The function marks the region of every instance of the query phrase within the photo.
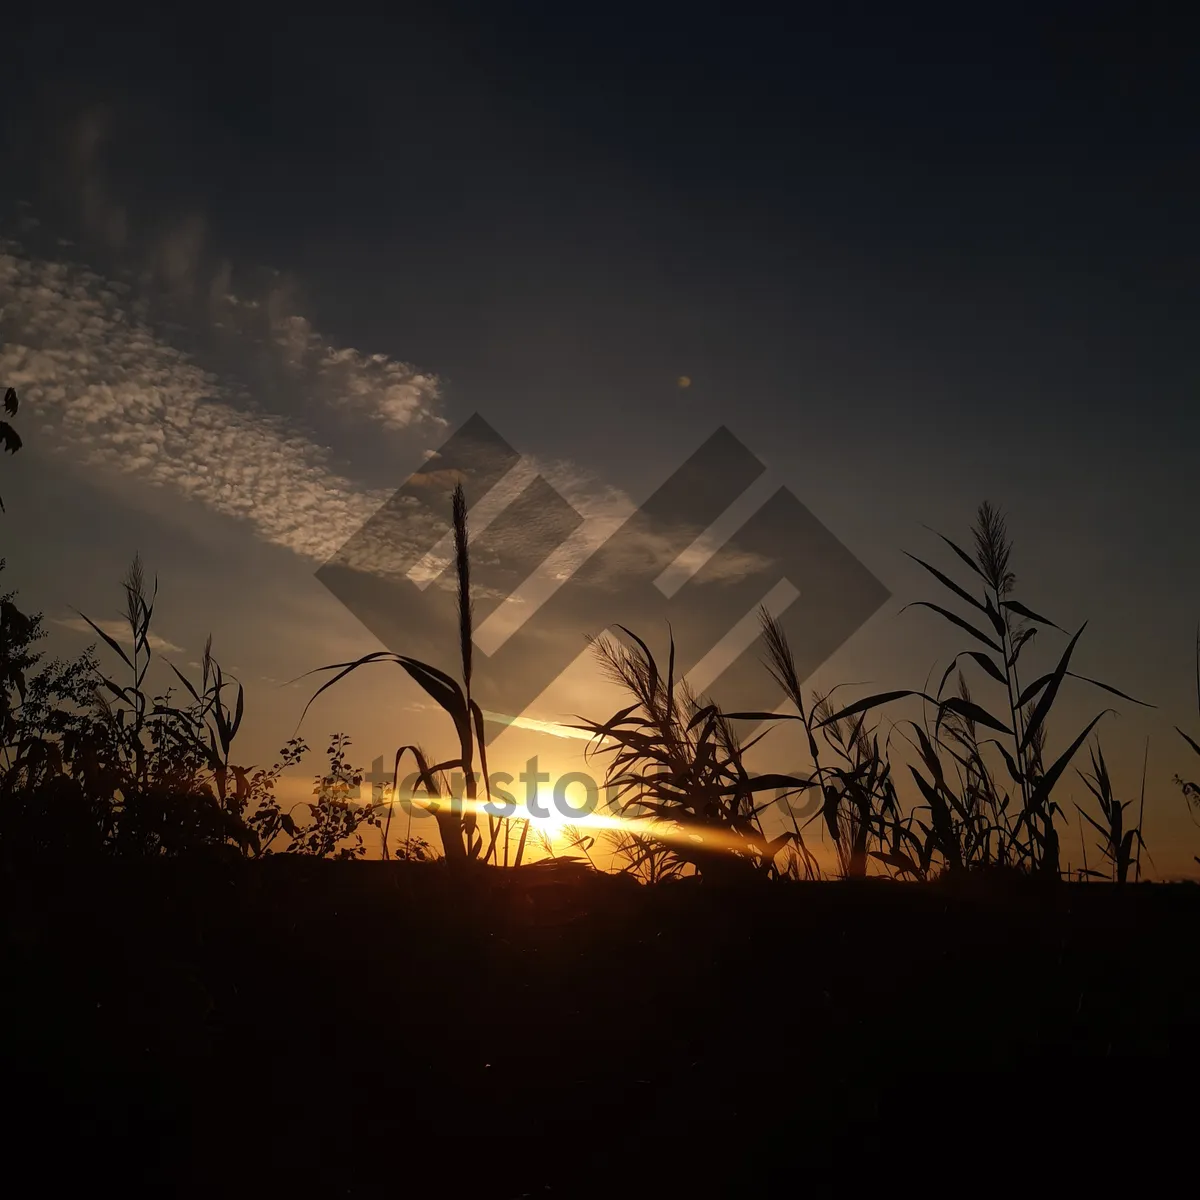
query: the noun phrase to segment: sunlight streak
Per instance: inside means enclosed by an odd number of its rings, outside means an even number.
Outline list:
[[[547,836],[555,846],[562,845],[565,831],[570,827],[583,833],[619,832],[649,836],[657,841],[703,845],[714,849],[749,850],[746,840],[717,828],[684,822],[666,822],[650,816],[629,816],[596,812],[567,817],[556,810],[549,795],[541,793],[537,804],[552,814],[545,817],[534,815],[522,804],[508,817],[514,824],[528,820],[531,831]],[[435,798],[420,793],[406,797],[384,799],[383,805],[398,808],[407,813],[407,805],[431,815],[442,805],[454,803],[460,812],[474,811],[482,824],[497,814],[488,812],[486,799],[452,801],[448,798]]]

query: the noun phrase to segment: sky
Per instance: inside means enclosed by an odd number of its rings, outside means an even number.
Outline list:
[[[1197,89],[1184,35],[1143,8],[1016,6],[957,30],[942,12],[854,11],[818,22],[749,7],[400,6],[384,19],[242,15],[236,23],[161,14],[154,28],[83,10],[69,21],[27,13],[10,21],[0,185],[0,382],[19,387],[24,451],[3,463],[5,584],[44,612],[55,650],[75,654],[90,642],[76,613],[112,620],[120,606],[119,580],[135,549],[160,581],[156,622],[162,655],[186,669],[212,632],[216,654],[247,686],[243,756],[261,764],[295,731],[313,684],[295,676],[384,645],[315,575],[462,424],[478,413],[552,493],[530,494],[522,520],[494,526],[477,571],[482,609],[505,608],[504,553],[554,545],[575,519],[603,540],[723,428],[784,486],[887,593],[846,641],[813,663],[810,686],[917,687],[963,646],[931,613],[900,608],[937,590],[904,551],[948,565],[930,528],[965,540],[976,504],[989,498],[1007,511],[1023,600],[1073,632],[1087,620],[1077,667],[1157,706],[1124,706],[1099,727],[1122,794],[1135,795],[1150,737],[1146,836],[1162,873],[1187,871],[1200,839],[1170,778],[1193,765],[1173,726],[1197,727],[1192,650],[1200,608],[1195,495],[1197,408]],[[571,641],[580,658],[522,711],[536,722],[607,716],[620,702],[587,660],[584,638],[602,620],[644,619],[640,632],[665,654],[667,625],[621,586],[632,557],[559,593],[552,649],[511,642],[539,680]],[[380,666],[318,699],[300,729],[317,751],[334,728],[349,733],[364,765],[411,741],[437,746],[447,735],[419,688]],[[681,592],[669,618],[688,664],[707,650],[703,623],[740,606],[799,526],[783,507]],[[581,742],[513,727],[492,748],[514,775],[533,753],[554,773],[576,769]],[[1081,686],[1067,694],[1051,741],[1064,744],[1108,699]],[[513,671],[480,649],[484,707],[500,712]],[[723,509],[726,471],[708,471],[694,493],[696,512]],[[811,578],[784,619],[798,645],[813,627]],[[453,649],[423,626],[413,645],[451,667]]]

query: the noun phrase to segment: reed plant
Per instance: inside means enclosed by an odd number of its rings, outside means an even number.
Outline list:
[[[815,789],[820,805],[806,824],[819,819],[834,844],[840,878],[865,878],[871,858],[920,875],[900,844],[904,823],[892,779],[887,740],[881,747],[877,727],[867,727],[865,711],[843,719],[832,709],[832,692],[811,694],[806,701],[790,644],[781,623],[764,608],[759,613],[768,672],[795,709],[795,713],[729,713],[729,720],[796,722],[803,732],[804,745],[811,762],[811,773],[804,777],[792,777],[793,793],[786,784],[779,796],[793,824],[789,870],[808,879],[820,874],[789,800],[790,793],[802,797]]]
[[[675,678],[675,644],[671,636],[667,669],[663,673],[646,643],[630,630],[617,626],[633,645],[607,634],[592,640],[592,648],[604,673],[633,697],[633,702],[602,723],[583,721],[576,727],[591,734],[587,757],[609,756],[605,771],[606,803],[626,820],[659,821],[665,828],[647,825],[647,837],[661,837],[670,829],[674,854],[698,873],[716,876],[760,871],[770,876],[780,873],[776,860],[797,835],[790,830],[773,839],[765,834],[760,816],[776,800],[760,801],[760,793],[801,790],[808,781],[777,774],[752,777],[744,757],[757,738],[743,745],[731,718],[711,702],[697,697]]]
[[[1102,821],[1098,821],[1077,804],[1078,814],[1094,828],[1102,839],[1098,846],[1103,860],[1111,866],[1107,878],[1122,884],[1127,881],[1131,867],[1135,869],[1135,879],[1140,877],[1140,856],[1144,846],[1142,831],[1145,795],[1145,778],[1144,771],[1138,823],[1130,828],[1126,826],[1125,812],[1134,804],[1133,800],[1122,802],[1117,799],[1103,753],[1099,746],[1095,745],[1090,750],[1092,769],[1090,773],[1076,771],[1098,804]],[[1087,868],[1085,855],[1085,866],[1082,874],[1086,877],[1105,877],[1105,873]]]
[[[149,592],[141,560],[136,555],[123,581],[129,650],[88,616],[79,614],[128,672],[124,679],[97,669],[94,680],[93,719],[71,749],[75,771],[90,795],[113,798],[105,814],[104,838],[118,854],[139,856],[184,853],[203,845],[220,846],[230,841],[247,849],[253,842],[251,833],[227,793],[228,752],[241,721],[244,704],[240,685],[233,715],[224,701],[225,678],[212,670],[211,646],[205,647],[205,695],[186,685],[196,704],[179,706],[170,692],[151,698],[146,685],[154,653],[149,643],[158,581]]]
[[[955,654],[933,696],[922,690],[899,690],[866,697],[824,717],[820,724],[831,724],[907,698],[918,698],[927,709],[924,723],[911,722],[920,763],[909,767],[924,802],[922,855],[931,863],[937,859],[947,871],[1006,864],[1026,872],[1058,877],[1061,853],[1055,820],[1064,814],[1054,791],[1075,755],[1110,708],[1095,715],[1048,766],[1042,760],[1055,704],[1066,679],[1080,681],[1136,704],[1143,703],[1111,686],[1071,670],[1072,659],[1087,622],[1072,635],[1015,597],[1017,580],[1012,567],[1012,544],[1003,514],[986,501],[978,510],[973,529],[973,555],[943,535],[937,535],[971,574],[963,584],[919,557],[908,555],[965,607],[966,615],[929,600],[906,606],[929,609],[970,637],[974,645]],[[1053,667],[1026,683],[1024,654],[1045,633],[1065,634],[1070,639]],[[988,707],[974,699],[958,666],[964,661],[999,693]],[[946,684],[957,669],[962,683],[947,696]]]
[[[669,843],[637,830],[616,829],[605,831],[604,838],[610,848],[617,873],[628,875],[642,883],[653,884],[680,877],[690,870],[688,863],[674,851]]]
[[[1071,668],[1086,624],[1072,634],[1017,598],[1012,545],[1002,513],[986,502],[975,513],[972,552],[937,534],[967,574],[956,577],[920,557],[909,556],[947,592],[946,602],[916,601],[970,639],[945,668],[937,688],[900,689],[835,706],[833,692],[806,694],[781,622],[760,612],[766,669],[795,711],[726,712],[676,679],[673,635],[664,670],[644,640],[622,625],[591,642],[599,667],[632,701],[604,722],[584,720],[576,727],[592,735],[586,757],[606,757],[606,801],[628,826],[605,834],[614,869],[651,883],[686,875],[814,879],[822,872],[805,832],[814,822],[832,840],[838,877],[859,878],[878,871],[909,880],[997,869],[1058,878],[1062,870],[1058,827],[1062,778],[1109,708],[1098,713],[1047,763],[1048,735],[1061,691],[1069,679],[1140,705],[1141,701]],[[520,818],[514,853],[512,820],[491,815],[481,828],[480,796],[490,799],[483,714],[473,695],[473,620],[466,498],[460,484],[452,499],[459,678],[408,656],[383,651],[317,669],[332,674],[307,703],[365,665],[384,661],[399,666],[451,718],[458,749],[441,759],[413,743],[396,750],[390,796],[358,804],[363,772],[349,764],[349,738],[331,737],[328,770],[316,776],[312,799],[283,807],[276,785],[309,749],[297,735],[270,768],[244,767],[233,749],[245,715],[244,686],[220,667],[207,641],[196,681],[168,662],[180,689],[149,693],[156,588],[136,556],[123,581],[125,634],[79,614],[113,656],[117,671],[105,672],[91,649],[73,663],[41,662],[41,616],[21,613],[11,592],[0,597],[0,842],[51,845],[55,836],[102,853],[141,856],[216,850],[255,857],[277,852],[361,858],[363,829],[378,829],[384,857],[428,862],[436,853],[409,828],[393,849],[391,831],[402,762],[414,761],[419,795],[436,819],[447,864],[522,865],[531,833],[549,858],[576,858],[595,869],[596,835],[571,827],[561,857],[547,834]],[[1090,772],[1077,771],[1097,807],[1077,812],[1100,836],[1101,871],[1083,867],[1081,877],[1140,878],[1146,777],[1136,825],[1129,826],[1130,801],[1117,800],[1102,748],[1093,744]],[[750,750],[779,726],[795,729],[808,766],[803,771],[754,775],[746,764]],[[884,729],[871,716],[906,699],[920,702],[922,716]],[[1068,640],[1040,672],[1027,669],[1039,643],[1059,634]],[[1194,821],[1200,813],[1200,784],[1176,775]],[[763,824],[767,810],[780,802],[790,827],[771,835]],[[0,442],[14,454],[22,443],[8,422],[0,422]],[[915,805],[901,803],[896,771],[915,786]],[[792,801],[816,796],[816,806],[803,824]],[[1200,705],[1200,631],[1196,647],[1197,709]],[[1200,758],[1200,743],[1179,727],[1184,742]],[[11,388],[3,401],[9,417],[18,410]]]
[[[1177,774],[1174,778],[1174,782],[1181,790],[1188,807],[1189,813],[1194,823],[1200,826],[1200,820],[1196,820],[1200,812],[1200,783]],[[1197,711],[1200,716],[1200,630],[1197,631],[1195,662],[1195,680]],[[1200,759],[1200,744],[1177,725],[1176,730],[1194,753]],[[1194,861],[1200,865],[1200,856],[1194,856]]]
[[[380,663],[397,665],[424,690],[451,719],[459,742],[456,756],[432,764],[417,744],[402,745],[394,755],[393,796],[399,794],[399,769],[406,755],[416,762],[420,783],[437,823],[447,864],[456,868],[469,861],[494,859],[501,826],[497,817],[488,814],[488,839],[485,846],[479,826],[477,809],[480,776],[490,801],[483,713],[471,694],[473,651],[473,625],[467,509],[464,491],[460,483],[453,492],[452,515],[455,549],[456,590],[458,610],[458,649],[462,683],[436,667],[407,656],[384,651],[370,653],[352,661],[329,665],[308,673],[336,672],[331,679],[318,688],[304,709],[305,714],[319,695],[364,666]],[[436,781],[447,772],[460,772],[463,780],[463,795],[456,788],[442,789]],[[506,848],[509,829],[504,826]],[[519,854],[525,848],[523,833]]]

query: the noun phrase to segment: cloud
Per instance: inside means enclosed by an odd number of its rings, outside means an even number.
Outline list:
[[[386,356],[335,345],[296,312],[296,285],[276,275],[259,300],[230,291],[231,267],[219,262],[206,283],[201,311],[248,360],[265,352],[288,377],[296,403],[292,417],[260,411],[236,375],[214,373],[167,336],[167,327],[154,322],[155,283],[114,280],[76,263],[39,258],[14,243],[0,243],[0,376],[38,414],[46,444],[86,471],[125,474],[248,526],[258,538],[315,562],[326,562],[383,507],[391,492],[367,487],[336,466],[332,453],[296,418],[314,408],[439,442],[445,428],[437,376]],[[477,598],[501,601],[484,641],[498,643],[587,559],[636,510],[632,498],[568,462],[526,459],[490,500],[498,512],[539,472],[585,521],[514,593],[510,580],[499,593],[477,578]],[[376,574],[391,575],[396,563],[416,561],[407,548],[434,545],[445,531],[445,523],[415,507],[373,524],[370,538],[360,540],[353,565]],[[204,224],[197,219],[182,224],[160,249],[168,282],[180,283],[197,274]],[[619,590],[650,563],[666,566],[667,538],[647,532],[640,541],[626,537],[627,567],[618,563],[604,586]],[[737,580],[770,564],[759,555],[727,555],[714,559],[704,578],[710,583]],[[425,475],[431,483],[444,474],[427,448]],[[708,555],[699,545],[690,552],[699,565]],[[525,532],[537,539],[537,522]]]
[[[94,623],[106,634],[123,645],[132,646],[134,642],[128,623],[118,620],[99,620]],[[158,652],[177,653],[183,652],[183,648],[151,632],[147,639],[150,649]],[[94,630],[81,616],[53,620],[56,625],[86,634],[94,634]]]
[[[302,313],[299,282],[276,271],[251,271],[252,281],[235,282],[242,274],[215,243],[210,222],[192,199],[181,202],[175,211],[148,207],[120,161],[132,149],[136,135],[139,156],[145,153],[145,124],[121,106],[93,105],[81,111],[62,128],[66,153],[60,161],[51,156],[45,167],[55,195],[75,198],[75,216],[89,246],[115,257],[124,272],[139,281],[139,308],[144,316],[145,300],[169,300],[177,312],[190,306],[192,321],[239,336],[248,355],[265,346],[274,352],[277,366],[291,371],[302,383],[303,402],[371,421],[392,432],[424,425],[440,429],[441,381],[433,374],[380,353],[368,353],[330,341]]]
[[[41,259],[18,245],[0,243],[0,379],[22,391],[31,412],[40,412],[45,441],[89,472],[120,472],[248,525],[260,539],[318,562],[328,561],[383,505],[391,495],[354,480],[300,418],[311,417],[324,429],[330,414],[418,438],[413,454],[424,452],[429,483],[442,483],[435,446],[445,434],[441,383],[434,373],[385,355],[337,344],[304,317],[299,280],[277,271],[243,272],[220,253],[203,213],[189,206],[172,215],[137,211],[135,191],[118,186],[119,143],[126,131],[115,109],[91,108],[71,127],[63,190],[81,197],[83,229],[128,269],[119,281],[77,264]],[[499,594],[477,575],[477,596],[527,614],[544,593],[565,581],[636,510],[633,499],[567,462],[527,460],[497,491],[513,496],[538,472],[584,518],[583,525],[538,568],[532,588]],[[438,542],[445,524],[414,507],[374,526],[356,545],[355,567],[385,576],[412,560],[408,548]],[[178,344],[176,330],[153,319],[154,313],[182,321],[185,334],[209,333],[220,345],[220,374]],[[626,537],[629,576],[666,559],[667,541],[648,532],[642,540]],[[712,562],[705,580],[735,579],[768,565],[756,557],[727,554]],[[535,521],[525,533],[549,547],[556,536]],[[627,580],[623,563],[604,584],[619,592]],[[696,566],[708,556],[703,547],[692,548]],[[447,546],[429,566],[444,569]],[[473,530],[482,529],[472,505]]]
[[[213,374],[160,334],[146,316],[146,306],[127,283],[108,279],[80,265],[32,258],[10,243],[0,247],[0,378],[20,391],[31,412],[37,412],[49,443],[86,469],[125,473],[250,525],[261,539],[323,562],[386,500],[388,493],[364,489],[330,465],[331,454],[304,431],[280,416],[255,412],[238,386]],[[303,322],[305,361],[295,364],[301,386],[308,385],[393,429],[428,418],[433,429],[445,423],[430,409],[437,396],[436,381],[382,356],[335,348]]]
[[[386,429],[404,429],[421,420],[428,420],[444,429],[446,422],[432,410],[440,397],[440,386],[436,377],[380,354],[367,356],[352,348],[335,349],[312,331],[306,324],[309,359],[327,390],[332,404],[356,415],[362,415],[379,423]]]

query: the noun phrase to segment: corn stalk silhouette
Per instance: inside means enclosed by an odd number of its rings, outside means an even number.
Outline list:
[[[395,754],[393,781],[393,800],[399,795],[399,769],[404,756],[411,756],[439,829],[447,862],[453,868],[467,861],[494,858],[500,825],[495,816],[489,814],[487,846],[479,830],[477,810],[479,779],[475,766],[477,750],[486,794],[490,801],[482,709],[471,696],[473,633],[467,507],[461,483],[453,493],[453,523],[457,585],[459,649],[462,684],[438,668],[405,655],[380,650],[353,661],[329,665],[307,673],[337,672],[311,696],[301,720],[318,696],[355,671],[374,662],[399,665],[452,719],[458,741],[458,756],[434,764],[418,745],[402,745]],[[446,772],[462,772],[464,795],[457,795],[454,786],[446,787]],[[387,844],[391,818],[390,807],[384,834],[384,855],[388,854]],[[518,866],[525,842],[523,834],[518,854]],[[446,804],[445,790],[451,792]]]

